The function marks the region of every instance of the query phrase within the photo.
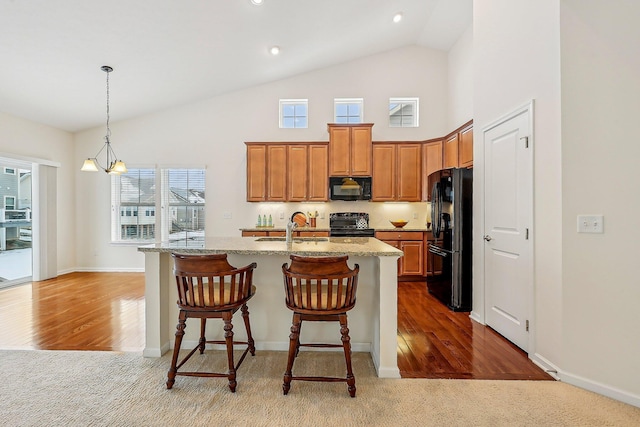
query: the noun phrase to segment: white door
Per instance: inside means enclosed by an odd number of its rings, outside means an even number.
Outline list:
[[[529,314],[533,305],[532,248],[531,234],[533,193],[532,184],[532,158],[531,117],[532,103],[483,130],[485,157],[485,220],[484,224],[485,266],[485,304],[486,324],[524,350],[528,351]]]

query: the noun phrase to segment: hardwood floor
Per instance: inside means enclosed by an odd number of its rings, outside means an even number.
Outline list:
[[[425,282],[400,282],[398,292],[398,365],[403,378],[507,379],[552,380],[550,376],[528,359],[527,354],[491,329],[472,321],[467,312],[452,312],[427,292]]]
[[[144,273],[96,273],[76,272],[48,280],[0,290],[0,349],[87,350],[118,351],[143,351],[145,326],[144,305]],[[528,360],[525,353],[488,328],[471,321],[466,313],[453,313],[428,294],[424,282],[403,282],[399,284],[398,337],[398,363],[402,377],[427,378],[524,379],[553,379]]]
[[[4,325],[0,330],[0,349],[91,350],[116,351],[141,351],[144,347],[145,321],[144,310],[144,273],[89,273],[79,272],[63,275],[57,278],[0,290],[0,324]]]

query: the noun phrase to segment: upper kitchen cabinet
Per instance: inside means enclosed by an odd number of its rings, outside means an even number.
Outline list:
[[[253,143],[247,143],[247,201],[253,202],[270,201],[328,201],[328,143]]]
[[[301,145],[288,145],[287,174],[287,201],[328,201],[328,172],[327,168],[328,158],[328,144],[311,144]]]
[[[428,181],[428,176],[435,172],[443,169],[443,139],[438,139],[436,140],[430,140],[424,143],[422,149],[422,167],[424,172],[422,186],[423,184],[423,196],[422,200],[430,200],[431,186]]]
[[[443,168],[467,168],[473,166],[473,122],[470,121],[444,138],[443,155]]]
[[[422,158],[421,153],[422,145],[418,143],[374,143],[373,147],[372,160],[373,165],[372,182],[372,201],[420,201],[422,196]]]
[[[468,168],[473,166],[473,127],[474,126],[470,125],[464,129],[460,132],[459,141],[459,167],[463,167]]]
[[[328,124],[329,138],[329,176],[372,176],[372,128],[373,124]]]

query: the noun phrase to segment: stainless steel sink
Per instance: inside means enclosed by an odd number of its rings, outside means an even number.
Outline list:
[[[314,242],[325,242],[329,240],[327,237],[297,237],[293,238],[293,243]],[[263,242],[270,242],[268,241],[274,242],[278,241],[285,242],[287,238],[283,237],[259,237],[254,241]]]

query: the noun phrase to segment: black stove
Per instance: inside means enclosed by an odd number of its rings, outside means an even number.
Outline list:
[[[356,212],[343,212],[339,213],[330,213],[330,237],[374,237],[375,231],[374,229],[369,228],[369,217],[368,213]]]

